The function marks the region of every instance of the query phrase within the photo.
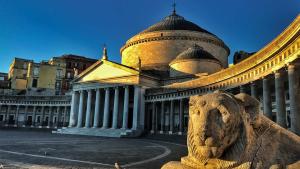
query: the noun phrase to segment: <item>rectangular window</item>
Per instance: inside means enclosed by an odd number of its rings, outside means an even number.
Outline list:
[[[32,86],[32,87],[36,88],[37,87],[37,83],[38,83],[37,79],[33,79]]]
[[[67,74],[67,78],[71,78],[71,73],[69,71]]]
[[[0,115],[0,121],[4,121],[4,115]]]
[[[61,78],[62,76],[62,70],[61,69],[57,69],[57,73],[56,76],[57,78]]]

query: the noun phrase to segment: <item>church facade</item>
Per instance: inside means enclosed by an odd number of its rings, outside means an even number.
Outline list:
[[[189,97],[193,95],[200,95],[219,90],[225,90],[234,93],[244,92],[258,99],[265,115],[285,128],[289,128],[293,132],[300,134],[300,107],[299,103],[300,97],[299,65],[300,49],[300,15],[279,35],[263,48],[235,65],[228,67],[228,56],[230,52],[229,47],[217,36],[187,20],[173,11],[173,13],[165,18],[129,39],[120,51],[122,56],[121,63],[110,61],[106,49],[103,50],[103,57],[79,75],[73,82],[71,106],[68,126],[56,131],[57,133],[120,137],[134,137],[146,132],[165,134],[184,134],[187,130]]]
[[[299,16],[279,35],[267,45],[256,53],[248,54],[232,66],[228,67],[227,58],[230,51],[226,44],[218,37],[180,16],[174,11],[171,15],[129,39],[121,49],[122,59],[121,63],[110,61],[105,48],[102,58],[81,73],[73,82],[72,96],[8,96],[4,95],[0,97],[0,126],[61,128],[57,133],[94,135],[120,137],[137,136],[145,132],[167,134],[186,134],[188,119],[188,104],[190,96],[206,94],[215,90],[225,90],[235,94],[241,92],[247,93],[258,99],[261,103],[261,108],[267,117],[299,135],[300,131],[300,108],[298,103],[300,99],[299,83],[300,21]]]

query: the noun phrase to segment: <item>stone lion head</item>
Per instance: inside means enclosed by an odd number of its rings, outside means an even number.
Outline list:
[[[246,94],[232,95],[228,93],[220,91],[216,91],[216,92],[202,96],[194,96],[190,98],[189,106],[189,115],[188,144],[189,156],[199,159],[219,158],[223,156],[225,151],[237,141],[239,137],[246,137],[241,135],[251,127],[255,127],[259,121],[259,103],[257,100]]]

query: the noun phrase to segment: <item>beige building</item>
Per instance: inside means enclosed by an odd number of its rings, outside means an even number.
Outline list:
[[[19,58],[14,58],[13,62],[11,64],[9,69],[8,78],[10,81],[11,89],[20,90],[25,90],[27,87],[27,73],[29,65],[29,64],[33,62],[32,60],[23,59]]]
[[[275,39],[259,51],[237,59],[239,62],[229,67],[228,62],[229,49],[225,43],[215,35],[178,15],[174,10],[173,13],[152,26],[129,39],[121,49],[122,63],[116,63],[110,60],[104,48],[103,57],[79,75],[73,82],[73,88],[69,123],[69,127],[57,131],[61,133],[91,135],[117,137],[128,137],[137,136],[144,132],[167,134],[184,134],[187,128],[188,118],[188,107],[189,97],[195,95],[201,95],[218,90],[225,90],[235,93],[241,92],[250,94],[261,101],[262,108],[265,116],[296,133],[300,135],[300,108],[298,102],[300,98],[299,73],[300,41],[299,35],[300,29],[300,15]]]
[[[33,60],[29,60],[17,58],[14,59],[10,67],[9,74],[9,78],[11,85],[11,89],[15,90],[17,94],[25,90],[27,94],[32,95],[58,95],[65,94],[71,87],[69,83],[74,78],[74,74],[75,68],[79,73],[81,72],[96,61],[96,60],[74,55],[64,55],[60,57],[54,57],[47,61],[43,61],[39,63],[35,63]],[[76,65],[70,65],[70,60],[76,60]]]
[[[43,103],[38,96],[24,97],[13,100],[7,97],[0,97],[0,102],[3,122],[7,124],[15,119],[22,124],[18,117],[23,115],[23,124],[37,124],[37,113],[45,121],[51,124],[61,118],[62,112],[66,112],[64,125],[55,125],[59,127],[68,125],[68,127],[60,129],[54,132],[60,133],[118,137],[135,137],[143,133],[170,134],[177,134],[181,135],[186,133],[189,118],[188,113],[189,100],[190,96],[207,94],[216,90],[225,90],[235,94],[240,92],[249,94],[259,100],[265,116],[295,133],[300,134],[300,81],[300,15],[295,19],[283,32],[267,45],[255,53],[244,56],[238,57],[235,64],[228,66],[227,59],[230,50],[225,43],[215,35],[178,15],[174,10],[173,13],[152,26],[134,36],[127,41],[121,49],[122,62],[118,63],[111,61],[106,49],[104,49],[102,58],[90,66],[84,63],[78,64],[79,60],[70,57],[66,65],[66,74],[62,73],[66,77],[72,77],[72,68],[84,70],[72,81],[72,96],[48,97]],[[45,74],[41,70],[42,64],[36,65],[32,62],[32,71],[30,65],[29,77],[33,77],[29,84],[26,80],[26,86],[34,84],[34,67],[40,67],[39,73]],[[52,71],[51,66],[58,67],[50,61],[46,65],[44,70]],[[47,77],[46,81],[58,80],[57,67],[55,76]],[[49,85],[53,89],[53,83],[42,83],[37,80],[37,85],[45,86]],[[23,67],[17,69],[23,76],[22,71],[28,61],[22,60]],[[18,105],[23,105],[22,114],[18,109]],[[15,71],[11,69],[12,77],[16,77]],[[56,114],[57,119],[53,118],[53,112],[61,112]],[[61,111],[64,105],[66,111]],[[28,74],[25,70],[26,78]]]

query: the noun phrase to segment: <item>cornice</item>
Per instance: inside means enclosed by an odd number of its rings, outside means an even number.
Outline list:
[[[121,53],[127,48],[131,46],[139,44],[144,43],[155,41],[172,40],[184,40],[199,41],[208,43],[213,44],[220,47],[224,48],[227,52],[229,56],[230,52],[230,49],[220,40],[215,38],[211,39],[210,39],[206,37],[196,37],[185,35],[169,35],[167,36],[156,36],[152,37],[144,38],[127,43],[122,47],[120,51]]]

